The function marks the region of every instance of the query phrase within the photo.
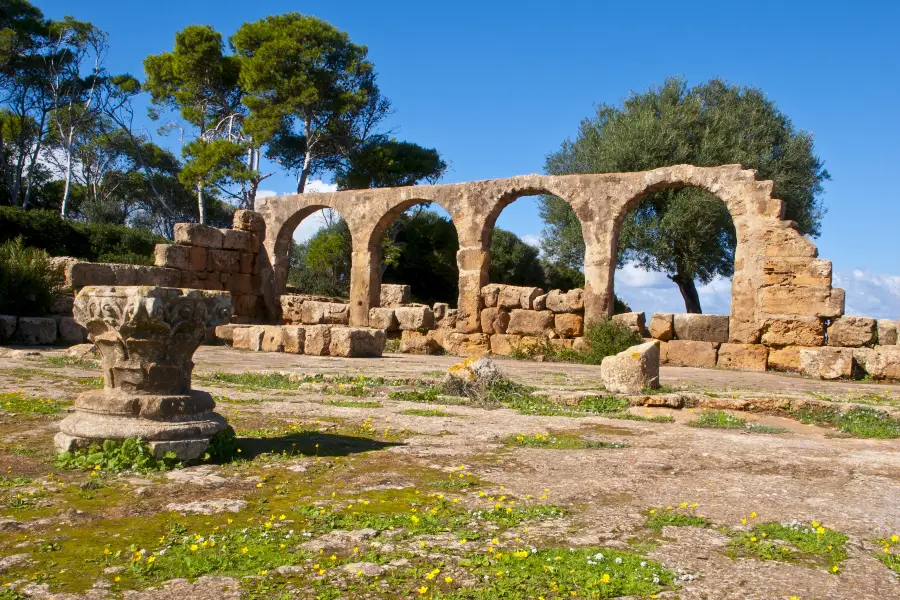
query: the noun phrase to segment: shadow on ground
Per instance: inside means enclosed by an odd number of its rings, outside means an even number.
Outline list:
[[[310,456],[328,457],[345,456],[404,445],[402,442],[384,442],[365,437],[352,436],[319,432],[299,432],[295,434],[266,438],[252,438],[238,437],[238,443],[241,450],[241,456],[246,459],[252,459],[263,454],[300,454]]]

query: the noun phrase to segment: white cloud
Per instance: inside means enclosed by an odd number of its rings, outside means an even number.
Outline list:
[[[647,271],[632,263],[629,263],[615,272],[615,290],[617,295],[627,303],[634,311],[645,312],[648,316],[655,312],[664,312],[681,313],[685,312],[684,301],[677,286],[663,273]],[[717,278],[708,284],[697,287],[703,312],[707,314],[730,314],[731,279]]]
[[[539,235],[533,234],[526,234],[521,236],[520,235],[520,239],[527,244],[534,246],[539,248],[541,239]]]
[[[321,192],[333,192],[337,191],[337,185],[333,183],[326,183],[320,180],[312,180],[307,182],[305,189],[306,193]]]
[[[846,293],[845,314],[895,320],[900,316],[900,276],[877,273],[867,270],[855,269],[849,272],[841,271],[835,271],[833,275],[833,286],[844,288]]]

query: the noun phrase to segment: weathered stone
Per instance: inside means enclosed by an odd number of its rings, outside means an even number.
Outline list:
[[[395,331],[399,330],[399,323],[396,317],[394,308],[388,308],[376,307],[369,310],[369,326],[373,328],[383,329],[386,331]]]
[[[879,345],[874,348],[873,353],[865,365],[866,372],[875,380],[882,380],[886,379],[895,380],[900,380],[900,346],[885,346]]]
[[[832,283],[832,263],[828,260],[809,258],[781,258],[766,259],[763,265],[764,285],[821,286],[830,287]]]
[[[574,346],[576,339],[581,339],[581,338],[574,339],[551,339],[546,341],[552,349],[557,351],[566,350],[572,350]]]
[[[256,265],[258,254],[250,252],[239,252],[239,273],[251,275],[254,274],[254,268]]]
[[[547,309],[555,313],[579,312],[584,310],[584,293],[582,289],[576,288],[566,292],[556,289],[550,291],[547,295],[545,304]]]
[[[489,340],[491,336],[482,333],[466,334],[459,332],[453,332],[446,335],[444,342],[444,349],[449,354],[464,356],[481,356],[490,352]]]
[[[764,372],[767,367],[767,362],[769,350],[766,346],[759,344],[741,344],[723,343],[718,350],[717,366],[720,368],[747,371],[751,371]]]
[[[876,331],[876,320],[872,318],[851,316],[844,316],[833,320],[828,329],[828,346],[853,347],[871,346],[875,343]]]
[[[767,365],[768,369],[783,371],[798,372],[800,369],[800,350],[815,350],[819,349],[815,347],[793,346],[787,346],[782,348],[770,348]]]
[[[653,340],[630,348],[613,356],[606,356],[601,363],[601,376],[606,390],[612,393],[631,394],[637,394],[646,388],[659,388],[660,341]]]
[[[356,562],[352,563],[349,563],[342,566],[343,571],[352,575],[370,577],[376,577],[388,570],[388,567],[369,562]]]
[[[506,332],[510,334],[537,335],[544,335],[553,330],[554,324],[554,315],[550,310],[542,311],[537,311],[516,309],[511,312],[509,323]]]
[[[763,289],[761,307],[763,312],[779,315],[790,315],[813,316],[825,318],[835,318],[841,316],[844,310],[844,293],[842,289],[822,286],[771,286]]]
[[[9,315],[0,315],[0,343],[7,343],[14,339],[16,329],[17,317]]]
[[[265,222],[261,214],[251,210],[239,209],[234,212],[232,224],[232,228],[256,233],[258,237],[265,228]]]
[[[445,316],[437,324],[440,329],[454,330],[456,327],[458,315],[458,309],[452,308],[447,310]]]
[[[284,353],[300,354],[304,354],[305,338],[305,328],[300,326],[285,325],[281,326],[282,334],[282,347]]]
[[[258,316],[260,300],[260,296],[250,294],[248,295],[233,295],[233,305],[235,315],[254,318]]]
[[[439,321],[445,318],[446,314],[449,309],[449,304],[442,302],[437,302],[433,305],[432,309],[434,316],[435,321]]]
[[[306,324],[329,324],[346,325],[349,320],[349,305],[335,303],[306,300],[301,304],[301,323]]]
[[[51,304],[50,311],[51,314],[67,315],[71,316],[74,302],[74,295],[67,293],[58,298]]]
[[[87,338],[87,330],[82,326],[77,323],[73,317],[64,316],[58,319],[57,328],[58,326],[58,339],[69,345],[76,344],[82,344]]]
[[[264,333],[263,327],[253,326],[251,327],[243,327],[237,328],[232,331],[232,346],[236,349],[242,349],[256,351],[260,351],[262,344],[262,337]]]
[[[216,405],[209,393],[190,389],[193,353],[204,339],[208,329],[227,321],[232,313],[230,295],[225,293],[155,287],[118,287],[85,287],[78,293],[74,307],[75,319],[87,329],[100,354],[105,382],[105,389],[85,391],[77,399],[74,412],[61,422],[54,442],[59,450],[68,451],[107,440],[121,440],[134,437],[144,440],[158,457],[172,451],[179,460],[195,459],[205,451],[212,436],[227,427],[225,419],[211,411]]]
[[[885,319],[881,319],[877,321],[878,344],[886,346],[894,345],[898,345],[898,324],[891,320]]]
[[[823,345],[825,340],[825,329],[824,322],[819,317],[792,317],[790,318],[771,318],[766,320],[761,339],[762,343],[771,346],[804,346],[811,347]]]
[[[534,307],[534,302],[536,298],[544,296],[544,290],[533,287],[520,287],[520,299],[519,304],[523,309],[540,310]]]
[[[333,327],[331,330],[329,352],[330,356],[351,357],[379,357],[383,354],[386,338],[384,331],[377,329],[356,328],[348,327]]]
[[[215,249],[211,249],[207,251],[207,270],[214,272],[227,273],[240,273],[240,256],[239,252],[233,250]]]
[[[497,355],[506,356],[510,356],[518,346],[522,336],[505,334],[495,334],[490,336],[489,345],[490,343],[490,352]]]
[[[432,310],[426,306],[416,306],[414,307],[401,307],[395,308],[395,315],[399,325],[399,329],[403,331],[412,331],[434,329],[434,315]]]
[[[554,315],[554,328],[555,332],[564,338],[575,338],[583,335],[584,331],[584,322],[583,318],[580,314],[570,313],[559,313]]]
[[[668,341],[674,339],[674,315],[671,313],[654,313],[651,318],[648,330],[651,337],[663,341]]]
[[[166,510],[186,514],[193,514],[210,515],[224,513],[238,513],[247,506],[247,502],[243,500],[231,499],[214,499],[210,500],[200,500],[183,504],[175,503],[170,503],[166,505]]]
[[[482,332],[489,335],[497,333],[502,334],[506,333],[510,318],[509,313],[497,307],[484,308],[481,312],[481,326]]]
[[[260,350],[264,352],[284,352],[283,333],[281,326],[265,326],[263,329],[263,334],[260,345]]]
[[[440,354],[443,350],[438,341],[428,334],[424,334],[417,331],[403,331],[400,338],[399,352],[404,354],[431,355]]]
[[[305,332],[304,355],[325,356],[329,354],[330,343],[331,339],[331,325],[315,325],[304,327]]]
[[[625,325],[637,333],[642,337],[650,337],[650,334],[645,325],[645,314],[642,312],[628,312],[614,315],[612,318],[613,321],[621,323]]]
[[[675,339],[680,340],[712,342],[720,343],[729,341],[729,317],[725,315],[685,314],[674,314],[674,329]]]
[[[247,252],[257,252],[259,243],[257,237],[254,233],[247,231],[236,229],[224,229],[223,233],[222,248]]]
[[[189,270],[198,272],[207,270],[207,250],[205,247],[193,246],[189,247]]]
[[[673,340],[665,343],[661,348],[661,359],[664,364],[675,366],[681,366],[711,368],[716,366],[717,356],[716,346],[712,342],[684,340]]]
[[[533,299],[531,309],[539,311],[546,310],[547,308],[546,306],[547,294],[542,294],[537,296]]]
[[[222,248],[224,236],[220,229],[197,223],[176,223],[174,229],[174,239],[175,243],[189,246],[198,246],[208,248]]]
[[[382,284],[380,294],[380,307],[395,307],[404,305],[410,303],[410,286],[405,284]]]
[[[185,270],[190,270],[191,266],[191,247],[173,244],[158,244],[155,246],[154,261],[156,266],[180,269]]]
[[[500,287],[497,305],[500,308],[508,310],[516,308],[523,308],[521,303],[525,290],[524,288],[516,286],[504,285]]]
[[[482,287],[480,291],[484,306],[489,308],[498,306],[500,290],[505,286],[498,284],[489,284]]]
[[[230,324],[216,326],[214,329],[214,335],[216,339],[228,343],[229,345],[233,343],[234,330],[239,328],[246,327],[246,325]]]
[[[92,343],[84,343],[82,344],[77,344],[69,347],[66,351],[66,356],[68,356],[79,359],[91,359],[98,356],[97,347]]]
[[[81,288],[86,286],[99,285],[117,285],[116,276],[110,264],[85,262],[78,261],[69,264],[66,277],[67,285],[74,288]]]
[[[802,375],[828,380],[851,377],[853,373],[853,350],[848,348],[824,347],[812,350],[801,349],[799,353],[800,359],[800,371]]]
[[[16,338],[18,342],[24,345],[50,345],[56,342],[57,336],[57,322],[52,318],[20,317],[17,324]]]

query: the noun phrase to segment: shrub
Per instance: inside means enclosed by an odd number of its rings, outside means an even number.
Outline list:
[[[25,247],[22,238],[18,238],[0,244],[0,313],[24,316],[39,316],[47,313],[54,302],[63,295],[64,288],[64,275],[61,268],[53,266],[47,253],[39,249]]]
[[[586,325],[584,337],[587,348],[581,352],[573,353],[573,359],[586,364],[600,364],[605,357],[616,354],[642,342],[641,335],[622,323],[608,319],[602,319]]]

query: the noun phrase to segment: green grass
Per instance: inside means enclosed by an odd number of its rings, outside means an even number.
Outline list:
[[[652,508],[647,511],[647,517],[644,526],[651,529],[661,530],[664,526],[682,526],[707,527],[711,525],[711,522],[701,516],[694,514],[694,508],[690,507],[675,507],[671,506],[663,508]]]
[[[21,476],[0,476],[0,489],[9,488],[30,484],[32,480],[30,478]]]
[[[83,449],[58,454],[55,458],[56,465],[65,469],[83,469],[92,471],[92,475],[96,472],[115,472],[130,471],[138,473],[142,473],[167,470],[175,467],[178,463],[174,453],[168,453],[163,458],[157,459],[147,444],[135,438],[129,438],[119,442],[106,440],[102,444]]]
[[[729,545],[729,553],[734,557],[751,557],[761,560],[772,560],[788,562],[798,562],[826,566],[831,573],[838,573],[841,562],[848,556],[844,545],[848,539],[846,535],[813,522],[809,525],[794,524],[784,525],[777,523],[762,523],[745,532],[733,537]]]
[[[512,501],[507,501],[505,506],[503,502],[499,501],[489,510],[480,510],[472,511],[471,514],[474,518],[487,521],[504,528],[516,527],[526,522],[547,520],[563,517],[566,513],[564,509],[553,505],[537,504],[518,506]]]
[[[408,409],[403,411],[399,414],[408,415],[430,417],[452,417],[456,415],[440,410],[434,409]]]
[[[888,538],[874,540],[881,548],[874,556],[883,563],[887,568],[900,576],[900,536],[895,535]]]
[[[341,400],[334,400],[332,401],[325,401],[321,404],[338,407],[359,408],[364,409],[379,408],[382,406],[380,402],[374,401]]]
[[[215,396],[214,399],[217,404],[222,403],[237,405],[257,405],[262,404],[265,400],[258,398],[230,398],[226,396]]]
[[[251,372],[237,373],[216,372],[213,376],[201,376],[196,379],[209,382],[247,387],[255,389],[276,389],[293,390],[298,389],[304,384],[312,383],[334,385],[341,387],[356,388],[393,387],[414,384],[415,380],[393,379],[378,377],[323,374],[318,374],[301,376],[278,373]],[[352,389],[345,395],[356,395]]]
[[[28,397],[20,392],[7,392],[5,393],[0,393],[0,411],[22,415],[49,415],[58,414],[67,403],[47,398],[40,398]]]
[[[564,450],[581,449],[612,448],[625,448],[626,444],[618,442],[607,442],[587,440],[572,434],[557,433],[553,434],[539,434],[529,435],[523,434],[511,435],[503,439],[502,443],[507,446],[537,448]]]
[[[893,418],[886,412],[867,407],[856,407],[846,412],[842,412],[835,408],[826,409],[809,407],[791,413],[803,423],[829,427],[834,427],[839,432],[849,437],[888,439],[900,438],[900,419]]]
[[[686,424],[693,427],[704,428],[740,430],[751,433],[768,434],[774,434],[787,433],[786,429],[751,423],[742,418],[723,411],[714,410],[712,411],[705,411],[696,419]]]
[[[85,369],[95,369],[99,368],[99,362],[95,360],[78,358],[73,356],[55,356],[53,357],[48,357],[47,361],[50,366],[57,367],[69,367]]]
[[[665,415],[645,416],[623,411],[623,412],[607,415],[603,415],[609,418],[625,420],[658,423],[672,423],[676,421],[673,416]]]

